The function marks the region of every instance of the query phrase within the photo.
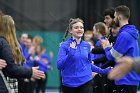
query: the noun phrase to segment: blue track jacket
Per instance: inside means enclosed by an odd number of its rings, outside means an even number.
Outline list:
[[[96,67],[95,69],[94,64],[93,67],[91,63],[90,50],[90,45],[86,42],[82,40],[79,45],[78,43],[75,49],[71,48],[70,47],[70,43],[74,42],[73,41],[73,40],[71,37],[70,39],[63,43],[61,45],[58,53],[57,66],[58,69],[61,70],[62,79],[62,83],[64,86],[73,87],[77,87],[82,85],[83,84],[84,84],[89,81],[92,80],[92,71],[96,71]],[[97,72],[106,73],[107,73],[109,69],[110,71],[110,68],[108,68],[105,72],[102,70],[98,69],[98,66],[97,68]]]
[[[111,48],[107,48],[105,49],[106,55],[108,59],[113,61],[114,60],[120,57],[124,56],[128,56],[135,57],[139,56],[138,38],[138,30],[134,27],[136,26],[130,25],[126,25],[122,27],[119,31],[119,33],[117,37],[115,45]],[[130,72],[119,80],[116,80],[115,83],[117,85],[129,85],[138,86],[140,78],[134,71],[132,71]]]

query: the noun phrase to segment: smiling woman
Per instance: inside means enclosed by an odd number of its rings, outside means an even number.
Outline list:
[[[62,85],[63,93],[92,93],[92,85],[91,87],[92,81],[92,75],[91,64],[88,58],[89,58],[88,55],[90,52],[90,45],[86,42],[81,39],[84,33],[84,29],[83,22],[81,19],[78,18],[74,19],[70,19],[69,24],[69,26],[66,32],[65,38],[69,32],[71,34],[71,38],[69,39],[65,42],[61,44],[58,55],[57,66],[60,71],[61,69],[62,81]]]
[[[81,39],[84,33],[84,29],[83,22],[81,19],[77,18],[75,19],[70,19],[69,27],[68,28],[65,35],[65,38],[69,31],[70,35],[71,33],[71,38],[70,38],[65,42],[62,43],[59,50],[58,55],[57,64],[57,68],[61,71],[62,81],[62,85],[63,93],[92,93],[92,71],[95,72],[102,74],[104,73],[104,74],[108,72],[111,69],[109,68],[102,70],[102,69],[97,67],[91,63],[91,56],[90,49],[90,45],[89,43],[84,41]]]

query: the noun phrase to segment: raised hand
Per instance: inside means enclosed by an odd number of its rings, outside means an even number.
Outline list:
[[[107,38],[103,39],[105,40],[101,39],[100,38],[101,45],[104,49],[108,47],[112,47],[112,46],[109,42]]]
[[[0,59],[0,69],[5,68],[7,65],[6,61],[2,59]]]
[[[76,42],[75,41],[71,43],[70,46],[72,48],[76,48]]]

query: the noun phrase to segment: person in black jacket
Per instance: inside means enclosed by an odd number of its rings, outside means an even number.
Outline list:
[[[6,67],[7,65],[5,60],[1,59],[0,60],[0,70]],[[0,31],[2,28],[2,19],[3,13],[0,9]]]
[[[92,49],[92,53],[97,54],[105,54],[99,58],[93,60],[95,64],[102,63],[106,63],[104,64],[103,65],[101,68],[103,68],[103,69],[109,66],[113,66],[112,67],[114,66],[114,62],[108,62],[108,59],[106,58],[104,49],[101,47],[97,47]],[[111,28],[113,38],[114,37],[115,37],[113,41],[115,42],[112,42],[112,45],[114,45],[116,40],[117,35],[120,28],[121,27],[118,27],[113,21],[110,26]],[[111,42],[111,41],[110,40],[110,42]]]
[[[115,11],[114,8],[109,8],[105,10],[104,13],[104,21],[106,25],[108,28],[107,34],[109,35],[107,37],[109,41],[112,45],[114,45],[116,40],[117,34],[119,30],[120,29],[118,25],[116,25],[113,19],[114,19],[114,15]],[[93,60],[94,62],[94,64],[105,63],[100,67],[104,69],[105,68],[109,66],[113,66],[112,67],[115,65],[115,62],[109,62],[105,55],[105,53],[104,49],[101,47],[96,47],[94,48],[93,48],[91,52],[95,54],[104,54],[104,55],[99,58]],[[106,75],[103,75],[102,78],[102,82],[104,87],[103,91],[105,92],[103,93],[113,93],[111,92],[115,93],[116,89],[115,90],[115,85],[113,81],[108,80]]]
[[[2,15],[4,16],[0,16],[1,18],[2,29],[0,29],[0,59],[2,59],[6,61],[7,65],[6,67],[2,69],[2,71],[6,77],[7,76],[13,78],[30,78],[32,77],[36,79],[45,78],[45,76],[44,72],[38,70],[38,67],[26,68],[22,66],[20,66],[23,61],[24,63],[25,59],[24,57],[23,57],[21,49],[17,40],[16,35],[15,25],[14,21],[11,16],[7,15]],[[8,93],[7,89],[6,88],[6,87],[1,75],[0,76],[0,93]]]

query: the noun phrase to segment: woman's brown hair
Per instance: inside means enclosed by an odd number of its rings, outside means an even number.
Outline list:
[[[16,30],[14,21],[12,17],[8,15],[4,15],[3,17],[2,15],[2,29],[0,31],[0,36],[3,36],[7,41],[11,48],[14,60],[15,60],[15,63],[20,64],[22,63],[20,62],[25,62],[25,59],[22,53],[21,47],[20,46],[16,37]]]
[[[103,36],[106,36],[107,35],[106,31],[107,33],[107,28],[105,24],[103,22],[99,22],[94,25],[96,29],[98,29],[100,34]]]
[[[82,19],[78,18],[72,19],[74,18],[70,18],[69,23],[69,25],[66,30],[63,38],[63,43],[65,41],[66,37],[67,37],[69,32],[72,28],[73,24],[74,24],[78,22],[84,23]]]

